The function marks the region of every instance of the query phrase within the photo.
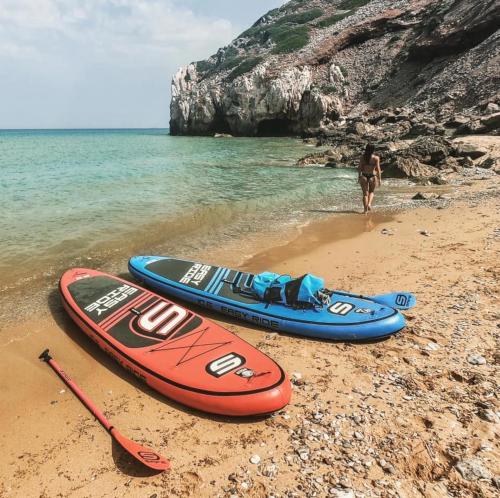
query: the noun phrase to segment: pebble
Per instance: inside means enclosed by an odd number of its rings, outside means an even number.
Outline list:
[[[250,457],[250,463],[255,464],[253,465],[258,465],[261,461],[261,457],[259,455],[255,454]]]
[[[478,416],[484,420],[488,421],[489,422],[493,423],[497,422],[495,413],[490,409],[483,409],[478,412]]]
[[[475,481],[481,479],[490,479],[491,477],[489,472],[482,464],[478,459],[473,458],[469,458],[461,461],[454,466],[464,479],[471,481]]]
[[[306,383],[305,382],[301,373],[299,372],[293,372],[291,375],[291,380],[292,384],[299,386],[303,385]]]
[[[440,345],[434,342],[430,342],[426,345],[426,349],[430,351],[435,351],[440,349]]]
[[[329,495],[336,498],[355,498],[355,494],[352,490],[346,489],[330,488],[329,491]]]
[[[272,478],[273,478],[276,476],[278,472],[278,468],[276,464],[269,464],[263,469],[262,474],[267,477]]]
[[[468,363],[472,364],[473,365],[482,365],[486,364],[486,359],[482,356],[478,354],[470,354],[467,358]]]
[[[299,456],[302,461],[307,461],[309,458],[309,449],[307,448],[300,448],[297,452]]]
[[[431,233],[429,231],[425,230],[420,230],[419,233],[424,236],[429,237],[431,236]]]
[[[388,462],[384,459],[380,459],[379,462],[380,467],[386,472],[392,474],[394,474],[396,471],[393,465]]]

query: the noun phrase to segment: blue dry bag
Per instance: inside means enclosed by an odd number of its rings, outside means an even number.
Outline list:
[[[264,272],[255,276],[252,285],[254,291],[260,299],[264,301],[285,304],[290,306],[305,307],[311,307],[324,304],[325,300],[328,296],[322,292],[324,289],[324,279],[310,274],[306,274],[299,278],[293,279],[287,275],[280,275],[270,272]]]

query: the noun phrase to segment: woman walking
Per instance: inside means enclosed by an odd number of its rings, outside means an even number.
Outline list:
[[[360,160],[358,168],[358,181],[362,189],[363,195],[363,200],[364,214],[371,210],[372,200],[373,202],[375,188],[377,185],[381,185],[381,177],[380,158],[374,154],[375,148],[372,144],[367,144],[363,155]]]

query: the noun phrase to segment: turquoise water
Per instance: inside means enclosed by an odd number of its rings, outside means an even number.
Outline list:
[[[65,131],[0,131],[0,268],[4,275],[11,275],[11,281],[33,273],[62,268],[87,256],[105,259],[115,253],[121,257],[129,251],[146,251],[160,248],[178,253],[198,253],[238,236],[300,222],[314,211],[347,209],[359,203],[359,187],[355,184],[355,171],[343,169],[298,168],[294,165],[298,158],[315,150],[298,140],[282,138],[253,138],[169,137],[167,130],[69,130]],[[24,272],[11,270],[22,261]]]

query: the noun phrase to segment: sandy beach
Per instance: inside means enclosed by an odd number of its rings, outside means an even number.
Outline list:
[[[194,412],[154,393],[100,351],[64,314],[55,288],[41,317],[9,325],[9,335],[2,331],[1,391],[1,419],[0,497],[63,497],[124,496],[137,497],[204,496],[368,496],[436,497],[445,496],[497,496],[499,483],[498,322],[498,196],[499,178],[493,177],[456,188],[441,204],[398,213],[346,214],[328,217],[305,227],[297,237],[245,260],[243,268],[254,271],[267,269],[296,275],[309,272],[324,276],[328,287],[370,294],[394,290],[412,290],[417,296],[418,306],[406,313],[407,328],[385,341],[361,344],[336,343],[278,334],[200,311],[276,359],[294,378],[293,400],[284,411],[263,419],[231,419]],[[129,460],[48,367],[37,360],[38,354],[46,347],[123,433],[158,450],[172,460],[172,471],[153,476]],[[238,255],[220,253],[218,264],[235,264]],[[258,465],[249,462],[253,455],[261,457]]]

